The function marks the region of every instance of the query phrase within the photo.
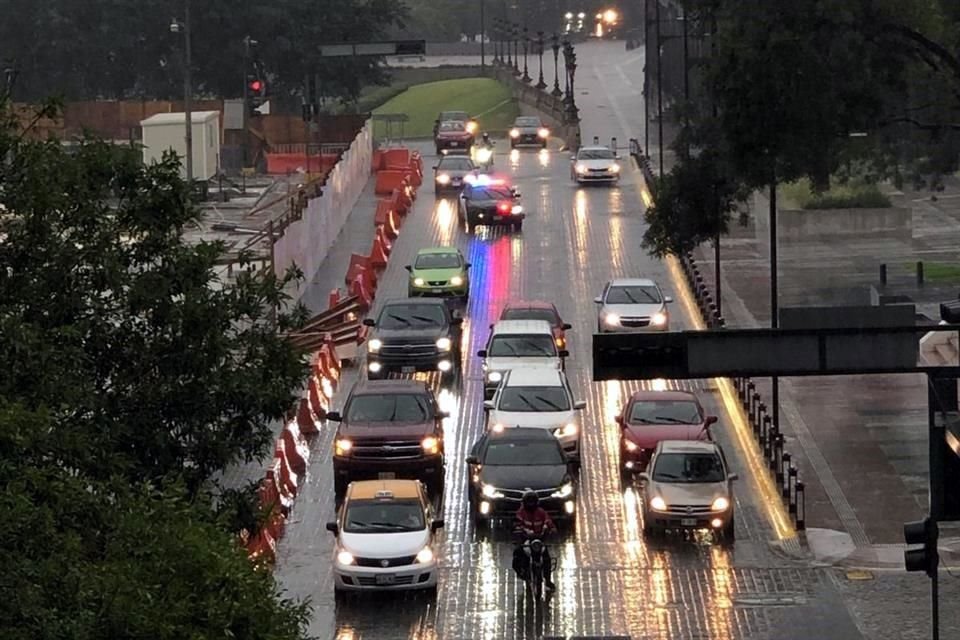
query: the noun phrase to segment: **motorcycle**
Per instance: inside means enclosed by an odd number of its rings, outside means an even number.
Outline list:
[[[489,171],[493,166],[493,147],[491,143],[491,146],[480,146],[475,149],[475,162],[478,167],[479,168],[484,171]]]
[[[538,539],[527,540],[523,544],[523,550],[527,557],[529,563],[527,569],[525,579],[527,586],[536,601],[541,599],[543,593],[544,575],[544,564],[545,560],[544,555],[545,545],[542,540]]]

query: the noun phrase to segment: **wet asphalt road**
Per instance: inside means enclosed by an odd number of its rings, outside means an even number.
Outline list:
[[[457,245],[472,264],[471,296],[464,326],[464,375],[461,388],[440,393],[441,405],[452,414],[445,422],[447,467],[442,507],[446,524],[439,540],[440,586],[436,600],[409,594],[375,594],[335,604],[331,568],[332,536],[323,529],[334,513],[331,466],[332,426],[312,442],[310,468],[279,551],[278,578],[288,597],[310,599],[315,609],[310,631],[320,639],[489,639],[620,635],[637,639],[856,638],[858,633],[836,591],[831,571],[810,566],[791,544],[782,544],[783,527],[775,525],[780,512],[766,495],[713,381],[662,382],[665,387],[696,389],[708,411],[721,417],[714,433],[741,479],[736,484],[737,541],[730,548],[716,544],[709,534],[649,543],[643,538],[636,489],[622,484],[617,468],[619,430],[612,418],[632,391],[651,386],[651,382],[591,383],[591,335],[597,324],[593,300],[608,279],[618,276],[649,276],[659,281],[666,294],[675,296],[671,319],[675,329],[694,327],[673,269],[647,256],[639,245],[645,225],[638,174],[627,157],[621,186],[578,188],[569,181],[569,157],[559,152],[524,151],[509,159],[499,142],[496,168],[519,186],[527,216],[522,233],[482,229],[473,237],[458,226],[453,199],[436,200],[426,182],[403,228],[378,289],[377,303],[405,295],[407,274],[403,267],[422,246]],[[506,538],[477,536],[468,517],[465,456],[484,428],[481,366],[476,355],[505,302],[514,298],[552,300],[574,329],[567,334],[571,355],[566,368],[576,395],[588,403],[582,416],[584,453],[578,500],[579,522],[574,534],[555,542],[557,592],[545,607],[535,610],[510,570],[511,547]],[[616,43],[581,52],[584,141],[592,138],[591,121],[601,136],[630,137],[626,115],[635,108],[636,92],[614,78],[623,72],[603,56],[637,65],[636,53],[625,55]],[[348,371],[343,390],[356,378],[356,370]]]

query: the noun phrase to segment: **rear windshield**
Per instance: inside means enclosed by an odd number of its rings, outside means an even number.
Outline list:
[[[653,481],[669,483],[711,483],[720,482],[725,479],[722,462],[719,456],[714,454],[672,453],[658,455],[653,475]]]
[[[465,130],[466,125],[462,122],[442,122],[438,130],[443,131],[461,131]]]
[[[553,387],[514,387],[510,386],[503,389],[500,399],[498,409],[505,412],[537,412],[570,411],[570,400],[565,388],[561,386]]]
[[[483,463],[487,465],[560,465],[565,463],[565,458],[562,451],[555,442],[534,441],[500,442],[489,443]]]
[[[448,111],[446,112],[441,112],[440,117],[441,121],[465,121],[469,119],[469,115],[465,112],[459,111]]]
[[[378,319],[377,326],[382,329],[397,330],[410,328],[421,329],[433,326],[445,326],[447,321],[442,302],[440,305],[424,304],[392,304],[384,307]]]
[[[415,264],[415,269],[435,269],[456,268],[461,266],[460,256],[455,253],[447,253],[443,254],[423,254],[418,257]]]
[[[475,187],[469,190],[467,194],[469,198],[479,200],[511,200],[513,195],[509,188],[503,187],[485,187],[479,188]]]
[[[468,157],[460,156],[445,156],[438,165],[438,169],[454,171],[471,171],[475,169],[473,162]]]
[[[417,501],[412,500],[404,501],[388,501],[365,500],[361,501],[349,501],[344,520],[344,531],[351,533],[379,533],[399,531],[418,531],[426,528],[422,505]]]
[[[628,420],[633,423],[648,424],[697,424],[703,421],[698,406],[693,401],[636,401],[632,408]]]
[[[632,285],[628,286],[615,286],[610,288],[607,294],[606,303],[611,304],[649,304],[660,303],[662,300],[659,290],[656,286],[648,285]]]
[[[539,118],[535,117],[522,117],[515,120],[515,125],[521,127],[539,127],[541,123]]]
[[[500,320],[545,320],[553,326],[559,325],[559,317],[552,309],[546,308],[508,308],[503,311]]]
[[[346,413],[346,417],[348,421],[360,423],[422,423],[433,419],[433,410],[430,400],[422,394],[387,394],[383,395],[365,394],[356,396],[352,399]]]
[[[493,357],[557,357],[558,353],[553,337],[549,335],[537,334],[525,335],[517,334],[503,335],[494,337],[488,349],[488,356]]]

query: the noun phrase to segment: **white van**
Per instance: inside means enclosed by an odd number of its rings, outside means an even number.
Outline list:
[[[484,382],[484,400],[491,400],[506,371],[516,368],[545,368],[553,370],[564,370],[564,361],[569,353],[564,349],[558,349],[550,324],[543,320],[508,320],[498,322],[492,326],[490,335],[485,349],[478,351],[478,356],[483,358]]]

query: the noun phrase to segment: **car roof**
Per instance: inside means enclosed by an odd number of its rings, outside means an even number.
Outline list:
[[[602,145],[590,145],[588,146],[582,146],[578,151],[597,151],[601,150],[606,151],[612,151],[609,147]]]
[[[443,120],[440,124],[441,128],[444,125],[459,125],[465,128],[466,124],[463,120]]]
[[[385,380],[361,380],[356,383],[352,393],[355,395],[371,395],[403,393],[415,393],[432,394],[431,390],[426,382],[410,379],[389,379]]]
[[[544,368],[526,368],[520,367],[508,371],[506,378],[502,384],[506,387],[513,386],[536,387],[555,387],[562,386],[563,382],[563,373],[558,370],[544,370]]]
[[[659,448],[661,453],[698,453],[702,454],[719,453],[719,447],[715,443],[706,441],[691,441],[669,440],[664,440],[659,443]]]
[[[518,300],[507,302],[504,306],[503,310],[512,309],[548,309],[552,311],[556,309],[555,305],[553,303],[541,300]]]
[[[509,334],[534,334],[541,333],[553,336],[553,329],[547,321],[543,320],[502,320],[495,323],[491,330],[494,335]]]
[[[697,396],[693,393],[688,391],[678,390],[654,391],[656,390],[639,390],[631,395],[630,400],[633,401],[640,400],[663,401],[693,401],[698,402]]]
[[[388,492],[395,499],[420,499],[419,481],[415,480],[368,480],[366,481],[354,481],[349,485],[348,498],[354,500],[371,500],[381,498],[389,499],[391,496],[381,495]]]
[[[443,299],[439,298],[421,297],[423,298],[398,298],[390,299],[384,302],[384,306],[397,304],[410,305],[435,306],[442,306],[446,309],[446,304]]]
[[[454,253],[460,254],[461,252],[458,248],[449,246],[444,246],[442,247],[433,247],[423,248],[418,251],[417,255],[447,254]]]
[[[537,121],[541,121],[541,120],[540,116],[536,115],[522,115],[516,117],[514,123],[518,122],[521,120],[531,120],[536,119]]]
[[[490,431],[486,434],[487,440],[502,441],[536,441],[557,442],[556,437],[547,429],[523,427],[516,427]]]
[[[460,115],[464,115],[464,116],[468,115],[466,111],[460,110],[448,110],[439,112],[440,115],[449,117],[455,115],[453,114]]]
[[[647,278],[616,278],[609,282],[609,286],[657,286],[654,280]]]

